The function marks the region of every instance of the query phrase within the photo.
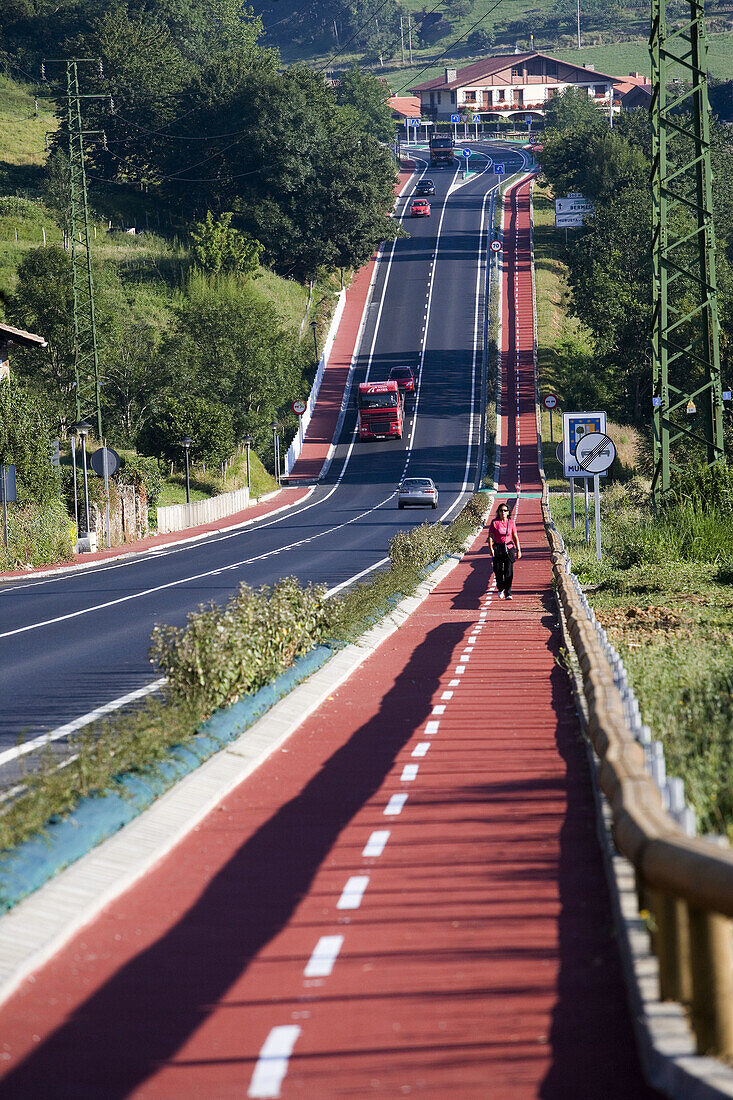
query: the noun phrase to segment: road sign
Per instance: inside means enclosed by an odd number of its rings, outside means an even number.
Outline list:
[[[51,440],[49,450],[51,466],[54,467],[60,467],[60,441],[57,437],[56,439]]]
[[[295,414],[299,416],[302,416],[306,410],[307,406],[307,402],[302,399],[297,399],[292,402],[292,409]]]
[[[462,152],[463,157],[468,158],[472,155],[471,150],[469,149],[463,149]]]
[[[16,468],[14,464],[7,464],[5,465],[0,465],[0,497],[2,497],[3,503],[17,502],[16,472]]]
[[[472,117],[471,121],[474,123],[478,123],[481,121],[480,116],[479,114],[473,114]]]
[[[530,136],[529,140],[530,144],[534,145],[538,143],[539,139],[536,135],[534,136]]]
[[[93,471],[100,477],[111,477],[116,473],[120,466],[120,457],[118,453],[111,448],[105,447],[100,447],[90,456],[90,465]]]
[[[594,432],[586,435],[581,438],[576,446],[575,455],[578,463],[584,471],[594,475],[602,474],[610,468],[616,456],[616,449],[610,437],[604,433]]]
[[[505,165],[502,163],[494,163],[494,172],[498,175],[505,174]]]
[[[562,198],[555,199],[555,214],[568,214],[577,213],[590,214],[594,213],[594,203],[582,197],[574,197],[569,196]]]
[[[575,456],[576,449],[581,439],[593,433],[606,433],[606,413],[601,411],[589,412],[563,413],[563,464],[565,477],[583,477],[588,476],[588,472],[581,466]]]
[[[565,214],[555,215],[555,227],[559,228],[582,227],[584,223],[583,218],[583,214]]]
[[[559,464],[563,464],[563,444],[561,440],[557,445],[556,450],[556,458]]]
[[[551,410],[557,407],[558,403],[558,399],[556,395],[552,394],[549,394],[544,397],[543,402],[545,408]]]
[[[452,114],[451,117],[451,123],[458,123],[459,121],[459,115],[457,114]]]
[[[500,240],[496,239],[491,241],[490,245],[490,249],[494,252],[498,253],[498,252],[502,251],[502,245]]]
[[[528,114],[529,115],[525,115],[525,123],[529,126],[531,125],[532,121],[532,116]]]

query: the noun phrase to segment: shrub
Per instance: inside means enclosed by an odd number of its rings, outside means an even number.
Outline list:
[[[450,548],[446,530],[439,524],[430,524],[426,522],[417,527],[400,531],[391,539],[389,546],[389,556],[392,565],[397,568],[407,567],[419,568],[436,560]]]
[[[168,679],[166,695],[175,702],[185,702],[200,708],[206,714],[235,702],[242,694],[255,691],[274,678],[296,658],[322,641],[329,617],[324,600],[324,587],[302,587],[294,577],[281,579],[271,589],[265,586],[255,591],[244,583],[224,607],[212,603],[189,615],[185,628],[156,625],[152,636],[151,657]]]
[[[672,505],[690,501],[705,509],[713,508],[723,515],[733,515],[733,467],[725,460],[711,466],[700,464],[676,475],[672,483],[671,501]]]
[[[714,579],[721,584],[733,585],[733,555],[729,555],[719,563]]]
[[[73,532],[67,513],[61,502],[57,499],[42,504],[8,505],[8,547],[7,552],[0,540],[0,568],[7,570],[25,566],[41,565],[51,561],[71,560],[73,556],[72,538]]]
[[[121,464],[120,477],[121,481],[144,489],[146,495],[149,517],[151,521],[155,518],[154,514],[164,481],[158,462],[155,458],[139,455],[124,457]]]

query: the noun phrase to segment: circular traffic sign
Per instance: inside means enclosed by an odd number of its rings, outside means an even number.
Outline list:
[[[558,463],[562,465],[564,460],[563,447],[563,443],[559,442],[556,447],[556,458]]]
[[[537,136],[533,135],[534,136],[530,136],[529,140],[530,144],[537,144],[539,140]]]
[[[549,394],[544,397],[543,402],[545,408],[551,410],[557,407],[558,403],[558,399],[556,395],[552,394]]]
[[[491,241],[490,245],[491,251],[499,253],[502,249],[502,245],[500,240],[496,239]]]
[[[105,476],[105,465],[107,477],[111,477],[116,473],[120,466],[120,456],[112,448],[102,447],[96,450],[90,457],[90,465],[95,474],[101,477]]]
[[[464,148],[462,152],[462,155],[466,158],[470,158],[472,154],[472,153],[471,149],[468,149]]]
[[[592,432],[582,437],[578,442],[575,449],[575,458],[582,469],[591,474],[600,474],[609,469],[615,459],[616,453],[615,446],[609,436],[600,432]]]
[[[297,399],[292,402],[292,409],[295,414],[300,416],[303,415],[306,410],[307,406],[307,402],[302,399]]]

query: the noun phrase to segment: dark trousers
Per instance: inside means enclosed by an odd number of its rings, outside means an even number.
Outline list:
[[[505,546],[501,544],[496,544],[493,559],[493,566],[496,579],[497,588],[499,592],[503,592],[508,596],[511,592],[511,588],[513,577],[513,563]]]

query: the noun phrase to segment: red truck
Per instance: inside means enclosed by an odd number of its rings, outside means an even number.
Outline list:
[[[366,440],[402,437],[404,412],[403,407],[403,399],[396,380],[363,383],[358,386],[358,397],[359,439]]]

